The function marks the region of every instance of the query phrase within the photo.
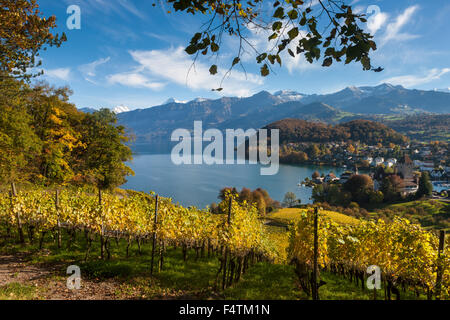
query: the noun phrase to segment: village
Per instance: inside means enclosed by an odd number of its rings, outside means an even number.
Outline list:
[[[444,143],[412,143],[404,146],[392,145],[385,147],[380,145],[376,146],[370,146],[346,143],[328,143],[317,147],[318,150],[325,150],[325,152],[316,154],[309,158],[309,162],[318,165],[331,165],[347,169],[338,177],[332,172],[320,175],[316,172],[311,179],[308,178],[299,185],[313,186],[326,183],[337,183],[344,184],[354,175],[361,173],[367,174],[372,178],[374,191],[380,191],[383,179],[387,176],[398,176],[398,191],[404,197],[416,193],[419,187],[419,179],[423,172],[427,173],[433,185],[434,196],[444,192],[448,193],[450,177],[450,162],[448,144]],[[305,147],[305,144],[289,144],[289,148],[311,150],[311,146]]]

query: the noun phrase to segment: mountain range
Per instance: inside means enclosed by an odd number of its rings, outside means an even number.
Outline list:
[[[330,123],[335,123],[360,118],[365,118],[381,114],[388,115],[399,115],[423,113],[430,113],[439,114],[450,113],[450,93],[439,90],[429,91],[410,89],[389,84],[382,84],[377,86],[349,87],[337,92],[329,94],[307,94],[286,90],[278,91],[272,94],[266,91],[262,91],[250,97],[241,98],[235,97],[225,97],[217,99],[204,99],[200,98],[187,102],[178,101],[172,98],[162,105],[147,108],[128,111],[117,108],[119,123],[127,127],[136,137],[136,144],[167,143],[170,139],[171,132],[178,128],[185,128],[192,131],[194,120],[202,120],[204,129],[215,128],[222,130],[229,128],[237,129],[260,128],[270,123],[287,118],[293,118]]]

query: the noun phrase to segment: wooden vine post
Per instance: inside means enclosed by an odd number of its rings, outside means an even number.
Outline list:
[[[318,272],[318,209],[317,206],[314,210],[314,250],[313,263],[312,284],[312,296],[313,300],[319,300],[318,289],[318,284],[317,280]]]
[[[57,242],[58,248],[61,248],[62,244],[61,225],[60,217],[59,213],[60,201],[60,192],[58,188],[55,193],[55,207],[57,215]]]
[[[225,247],[224,257],[223,268],[223,275],[222,290],[224,290],[226,286],[227,274],[227,263],[228,249],[229,249],[227,245]],[[229,227],[231,223],[231,219],[232,207],[233,199],[234,198],[230,197],[228,215],[227,222],[227,226]]]
[[[441,299],[441,295],[442,277],[443,271],[442,269],[443,265],[442,260],[444,256],[445,244],[445,232],[444,230],[440,230],[439,240],[438,255],[438,260],[437,258],[438,263],[437,267],[436,286],[435,290],[436,294],[436,300],[440,300]]]
[[[18,212],[17,210],[16,215],[17,225],[19,238],[19,242],[22,244],[25,242],[24,237],[22,226],[21,218],[19,210]],[[13,199],[17,196],[17,192],[16,187],[14,182],[12,182],[11,185],[10,199],[11,205],[11,210],[14,210],[13,203]]]
[[[151,264],[151,268],[150,272],[151,276],[153,274],[154,264],[154,259],[156,240],[156,230],[157,224],[158,206],[158,202],[159,198],[158,195],[156,195],[155,200],[155,208],[153,225],[152,244],[152,249]]]
[[[102,198],[102,192],[100,188],[98,190],[98,198],[100,210],[101,220],[101,230],[100,235],[101,253],[101,259],[104,259],[104,230],[103,217]]]

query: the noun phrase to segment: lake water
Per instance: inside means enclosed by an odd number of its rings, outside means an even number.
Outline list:
[[[133,161],[129,163],[136,176],[128,177],[128,181],[122,188],[148,192],[152,190],[164,197],[170,197],[184,206],[196,206],[202,208],[214,202],[218,202],[219,191],[224,187],[235,187],[239,190],[243,187],[254,189],[259,187],[265,189],[274,200],[282,201],[286,192],[290,191],[295,193],[302,203],[311,203],[311,188],[299,187],[298,183],[310,176],[315,171],[326,174],[332,171],[338,176],[346,169],[331,167],[280,165],[278,174],[271,176],[260,176],[260,164],[230,165],[173,165],[169,154],[142,154],[135,155]]]

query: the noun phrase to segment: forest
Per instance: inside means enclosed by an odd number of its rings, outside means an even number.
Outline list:
[[[280,144],[306,142],[328,142],[351,141],[363,143],[369,145],[376,145],[380,143],[384,145],[389,145],[390,143],[399,144],[403,144],[407,142],[408,138],[383,124],[377,122],[366,120],[355,120],[333,126],[318,122],[310,122],[299,119],[284,119],[265,126],[266,129],[280,129]]]

